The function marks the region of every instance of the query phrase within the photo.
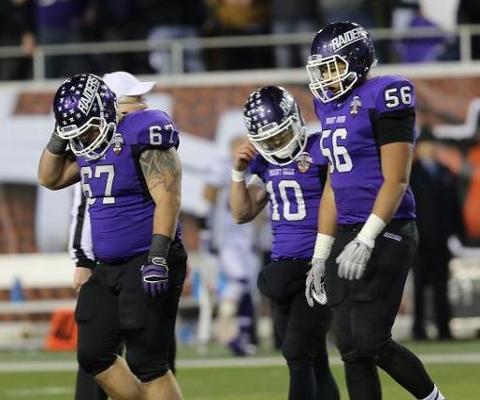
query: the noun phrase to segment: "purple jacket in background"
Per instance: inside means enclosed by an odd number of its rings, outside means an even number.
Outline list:
[[[67,28],[72,28],[80,25],[83,18],[83,15],[89,0],[34,0],[37,27],[42,28],[54,28],[58,29]]]
[[[438,30],[439,36],[425,38],[407,39],[400,41],[395,45],[400,57],[401,62],[412,63],[417,63],[435,61],[441,53],[445,39],[440,30]],[[418,13],[410,22],[409,27],[414,28],[437,28],[437,26],[429,20]]]

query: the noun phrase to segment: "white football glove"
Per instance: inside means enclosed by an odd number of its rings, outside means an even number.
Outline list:
[[[339,266],[338,271],[338,277],[350,280],[357,280],[361,279],[365,272],[369,260],[375,244],[375,239],[385,227],[386,223],[379,217],[372,213],[369,216],[356,238],[347,244],[336,260]]]
[[[368,244],[358,236],[347,245],[336,259],[339,266],[338,271],[338,277],[350,280],[358,280],[362,278],[366,269],[367,263],[369,261],[373,248],[373,241]]]
[[[324,282],[325,266],[325,259],[313,258],[311,264],[313,265],[307,275],[305,295],[307,302],[310,307],[314,307],[314,301],[322,305],[325,305],[327,301]]]

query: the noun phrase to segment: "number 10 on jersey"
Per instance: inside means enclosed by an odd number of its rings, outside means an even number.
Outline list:
[[[303,220],[306,216],[306,209],[302,191],[300,184],[294,180],[281,180],[278,184],[278,192],[282,201],[282,205],[281,209],[273,186],[273,182],[269,181],[266,186],[266,189],[270,197],[271,205],[271,217],[272,221],[280,221],[282,213],[284,219],[288,221],[296,221]],[[287,190],[293,191],[294,197],[297,204],[296,211],[292,211],[292,205],[288,196]]]

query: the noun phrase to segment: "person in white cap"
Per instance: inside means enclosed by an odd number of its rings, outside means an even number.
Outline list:
[[[89,279],[95,266],[95,258],[93,253],[87,201],[78,183],[75,188],[71,222],[69,248],[71,257],[75,264],[74,280],[73,285],[78,292],[81,286]],[[148,105],[144,96],[153,90],[156,83],[152,81],[141,81],[133,75],[124,71],[116,71],[104,75],[103,80],[117,96],[119,113],[126,114],[140,110],[147,109]],[[77,378],[75,393],[75,400],[106,400],[108,396],[96,382],[91,375],[79,368]],[[175,341],[172,342],[169,360],[170,369],[175,373]]]
[[[116,71],[114,72],[105,74],[102,79],[116,95],[118,100],[119,112],[123,114],[148,108],[144,96],[153,90],[156,83],[153,81],[141,81],[130,73],[123,71]]]

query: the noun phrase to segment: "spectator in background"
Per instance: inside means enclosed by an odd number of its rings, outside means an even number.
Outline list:
[[[320,8],[320,2],[317,0],[298,0],[294,1],[286,0],[272,0],[272,32],[277,34],[310,32],[318,31],[323,24],[323,17]],[[303,46],[277,46],[275,49],[276,67],[281,68],[286,68],[299,67],[305,65],[311,50],[309,45]]]
[[[84,30],[88,8],[92,0],[33,0],[35,8],[35,21],[37,33],[37,40],[39,45],[75,43],[84,41]],[[47,78],[57,77],[63,77],[74,74],[86,69],[85,57],[76,56],[48,56],[45,62],[45,72]]]
[[[253,354],[255,350],[254,309],[252,290],[258,269],[259,261],[254,252],[255,228],[252,224],[237,225],[230,212],[229,201],[230,172],[232,167],[231,153],[211,164],[203,194],[205,199],[211,207],[209,222],[213,246],[218,254],[218,261],[220,265],[220,270],[225,280],[225,287],[221,290],[217,320],[217,336],[220,342],[227,345],[234,355],[242,356]],[[232,155],[246,139],[243,135],[234,138],[230,144]]]
[[[445,51],[446,41],[441,32],[434,23],[424,16],[422,14],[418,0],[397,0],[394,8],[392,12],[392,27],[395,32],[404,33],[413,28],[437,28],[440,36],[405,39],[396,41],[394,46],[400,62],[409,63],[431,62],[439,59]]]
[[[138,1],[130,0],[92,0],[90,17],[88,21],[90,25],[88,31],[87,39],[94,42],[103,41],[113,41],[142,40],[146,38],[147,30],[144,21],[145,16],[140,13]],[[136,73],[150,73],[151,71],[148,67],[148,60],[144,53],[129,52],[131,53],[116,53],[98,54],[92,55],[92,70],[102,72],[119,69],[133,71]]]
[[[451,256],[447,244],[448,238],[453,235],[463,237],[463,229],[461,209],[457,196],[457,186],[456,177],[445,167],[437,161],[436,156],[437,147],[435,139],[429,128],[424,128],[418,138],[415,150],[416,158],[412,167],[410,182],[416,201],[417,211],[417,223],[419,231],[419,245],[413,268],[414,284],[414,298],[415,308],[414,313],[413,338],[417,340],[426,340],[425,290],[429,286],[433,286],[433,300],[438,338],[444,340],[452,339],[449,323],[451,315],[448,294],[449,263]]]
[[[410,23],[410,22],[420,10],[419,0],[394,0],[392,10],[392,19],[391,23],[392,25],[392,29],[396,31],[402,30],[406,30]]]
[[[459,0],[458,17],[458,24],[480,24],[480,9],[479,5],[478,0]],[[471,44],[472,50],[472,59],[480,59],[480,35],[476,34],[478,35],[473,35]]]
[[[147,40],[151,49],[149,60],[150,65],[153,70],[158,73],[167,73],[171,72],[172,66],[168,50],[163,50],[161,46],[163,43],[168,44],[171,39],[194,39],[199,37],[206,14],[206,8],[203,0],[138,0],[136,3],[145,25],[147,28]],[[195,72],[202,71],[204,67],[201,51],[197,48],[190,48],[185,50],[184,57],[184,71]]]
[[[33,16],[30,0],[4,0],[0,2],[0,46],[21,46],[24,54],[25,58],[0,59],[0,79],[5,80],[14,80],[25,79],[30,75],[31,65],[29,58],[32,56],[35,45],[33,30]]]
[[[463,215],[465,223],[465,245],[475,247],[480,246],[480,154],[480,119],[479,117],[472,139],[466,140],[463,144],[465,151],[458,173],[463,201]]]
[[[347,21],[353,21],[365,27],[374,27],[378,25],[372,10],[371,1],[367,0],[321,0],[321,2],[324,12],[326,22]]]
[[[210,7],[210,12],[211,16],[207,28],[207,34],[214,36],[228,36],[247,35],[266,34],[270,32],[271,4],[271,0],[207,0]],[[250,47],[238,47],[226,48],[216,51],[210,52],[209,69],[220,70],[224,69],[228,70],[272,67],[272,55],[269,48],[264,48],[256,46]]]

